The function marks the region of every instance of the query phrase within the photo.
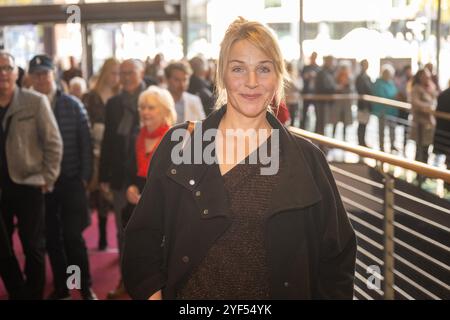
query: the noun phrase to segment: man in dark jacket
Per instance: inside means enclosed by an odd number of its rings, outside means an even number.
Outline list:
[[[365,137],[366,127],[370,117],[371,103],[360,99],[358,101],[358,131],[357,129],[359,145],[366,147]],[[372,81],[368,75],[367,72],[369,66],[368,61],[364,59],[360,63],[361,70],[360,74],[356,77],[356,89],[358,94],[363,95],[372,95],[373,91],[372,89],[373,85]]]
[[[315,86],[316,94],[334,94],[336,91],[336,84],[334,72],[334,67],[335,61],[333,56],[325,56],[323,59],[324,61],[322,69],[318,72],[317,77],[315,82]],[[318,101],[316,104],[316,123],[315,132],[323,135],[326,123],[327,123],[329,118],[330,110],[333,106],[333,100],[327,101]]]
[[[111,190],[113,194],[113,204],[115,213],[119,253],[121,253],[123,232],[121,215],[123,209],[127,203],[126,198],[126,189],[129,185],[126,179],[130,164],[133,145],[133,137],[139,130],[138,98],[140,94],[146,87],[143,81],[144,71],[144,66],[140,60],[130,59],[123,62],[120,66],[120,82],[122,86],[122,92],[107,101],[105,115],[105,129],[101,147],[101,153],[99,167],[99,180],[101,184],[101,188],[105,191]],[[124,293],[123,287],[120,283],[115,291],[110,292],[108,298],[114,298]]]
[[[121,249],[121,245],[122,238],[120,213],[126,203],[125,194],[127,185],[125,180],[127,169],[129,162],[129,150],[134,147],[131,142],[134,134],[139,130],[138,98],[141,92],[146,89],[143,79],[144,68],[141,62],[136,60],[131,59],[123,62],[120,67],[120,81],[123,89],[122,92],[108,100],[106,105],[105,122],[105,131],[101,147],[101,155],[99,169],[99,178],[103,188],[111,188],[114,196],[114,209],[116,213],[116,221],[118,229],[119,250]]]
[[[437,116],[436,119],[436,127],[434,139],[434,147],[433,152],[436,154],[444,154],[446,157],[446,161],[447,169],[450,169],[450,121]],[[450,115],[450,87],[440,93],[438,97],[438,101],[436,111],[440,112],[444,112]],[[445,185],[448,191],[450,190],[450,186],[447,182]]]
[[[302,75],[304,86],[303,84],[302,94],[312,94],[316,93],[315,87],[315,83],[317,74],[320,70],[320,68],[316,62],[317,56],[317,52],[313,52],[310,57],[310,63],[303,68],[301,72],[301,77]],[[313,100],[305,99],[303,102],[302,114],[300,120],[300,127],[305,130],[306,126],[307,114],[309,106],[312,105],[315,109],[315,103]]]
[[[189,83],[188,92],[197,96],[200,97],[204,110],[206,117],[212,112],[214,107],[215,101],[214,95],[206,79],[207,68],[208,66],[206,62],[203,58],[199,57],[193,57],[189,62],[193,72],[190,78]]]
[[[266,116],[272,128],[279,131],[280,152],[286,161],[286,169],[280,171],[280,180],[272,194],[264,225],[264,242],[269,272],[270,299],[352,299],[356,249],[355,235],[344,208],[336,185],[323,153],[309,141],[292,135],[269,111]],[[174,164],[171,159],[172,150],[179,142],[171,137],[174,130],[187,127],[185,123],[174,127],[166,134],[153,157],[146,185],[141,198],[126,228],[122,264],[124,282],[129,293],[134,299],[147,299],[160,289],[164,299],[174,299],[185,280],[196,268],[217,240],[230,226],[232,220],[228,200],[223,196],[224,188],[222,179],[217,179],[218,164]],[[201,125],[196,126],[193,136],[204,133],[211,129],[217,129],[227,108],[223,107],[213,113]],[[209,147],[209,141],[203,141],[203,150]],[[189,144],[192,153],[197,143]]]
[[[92,175],[92,152],[89,123],[87,113],[81,102],[57,90],[54,75],[54,66],[51,58],[45,55],[37,55],[30,61],[29,68],[33,89],[47,96],[53,109],[63,142],[63,157],[61,165],[61,172],[53,191],[46,195],[46,232],[47,248],[53,272],[55,290],[48,299],[68,299],[70,296],[66,282],[68,266],[75,265],[79,267],[81,274],[81,284],[80,291],[83,299],[90,300],[97,299],[91,288],[91,280],[87,249],[82,233],[89,224],[88,217],[88,208],[86,192],[86,186]]]

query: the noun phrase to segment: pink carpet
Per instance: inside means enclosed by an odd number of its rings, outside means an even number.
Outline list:
[[[94,212],[92,216],[92,224],[84,231],[84,237],[86,241],[89,252],[90,269],[93,282],[93,288],[99,299],[106,299],[107,293],[115,288],[119,280],[119,261],[117,248],[116,233],[114,214],[110,213],[108,217],[107,229],[108,247],[106,251],[97,251],[98,231],[97,216]],[[13,237],[15,251],[22,269],[24,264],[24,257],[20,241],[16,232]],[[52,292],[52,275],[50,265],[47,258],[46,269],[46,284],[44,297]],[[7,300],[7,294],[2,281],[0,281],[0,300]],[[72,290],[71,294],[73,299],[80,299],[80,295],[76,290]],[[128,298],[125,295],[124,299]]]

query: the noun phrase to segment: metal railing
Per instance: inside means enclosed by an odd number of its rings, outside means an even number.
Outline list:
[[[355,299],[450,299],[450,202],[439,198],[403,181],[396,179],[385,170],[385,163],[413,171],[424,176],[443,180],[450,183],[450,171],[430,166],[420,162],[407,160],[403,158],[367,148],[353,145],[291,126],[290,131],[294,134],[308,139],[319,145],[331,148],[336,148],[357,154],[361,157],[377,160],[375,169],[366,164],[330,163],[342,199],[357,236],[358,244],[355,278]]]
[[[304,94],[301,96],[303,100],[322,101],[348,100],[361,100],[369,102],[381,104],[399,109],[404,111],[411,112],[411,104],[406,102],[399,101],[370,95],[350,94]],[[450,114],[433,110],[427,111],[432,114],[437,118],[445,119],[446,120],[450,120]]]
[[[349,94],[305,94],[301,96],[303,100],[316,101],[359,100],[381,104],[411,113],[412,109],[411,103],[388,99],[371,95]],[[429,140],[425,145],[424,136],[425,132],[430,133],[420,121],[414,124],[416,132],[415,136],[416,154],[416,160],[427,163],[429,152]],[[412,122],[397,116],[383,115],[379,115],[379,121],[383,121],[384,125],[391,124],[395,126],[400,125],[404,128],[404,132],[403,151],[406,156],[406,147],[409,134],[411,131]],[[450,133],[436,127],[433,141],[435,153],[439,153],[450,154]],[[425,112],[433,114],[436,119],[450,121],[450,113],[440,112],[431,109]],[[418,175],[418,186],[422,186],[425,177]],[[379,139],[381,144],[384,139],[384,131]],[[395,136],[393,140],[391,136],[391,148],[394,146]],[[450,159],[447,159],[447,166],[449,165]],[[382,148],[380,144],[380,149]]]

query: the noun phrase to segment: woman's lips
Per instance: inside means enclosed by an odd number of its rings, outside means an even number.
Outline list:
[[[242,97],[247,100],[255,100],[259,98],[260,96],[261,98],[261,94],[241,94]]]

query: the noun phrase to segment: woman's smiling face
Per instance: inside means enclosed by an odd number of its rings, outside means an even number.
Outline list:
[[[228,106],[233,108],[242,115],[253,118],[266,111],[276,92],[278,85],[278,81],[275,69],[274,62],[262,51],[246,40],[239,40],[232,45],[230,51],[225,71],[224,81],[227,92],[227,102]]]

